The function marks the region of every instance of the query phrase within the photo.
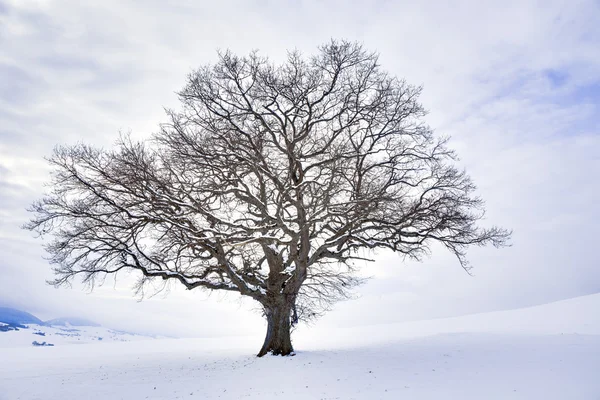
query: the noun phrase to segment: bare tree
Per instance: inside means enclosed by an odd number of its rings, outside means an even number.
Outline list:
[[[465,250],[471,245],[505,245],[510,233],[499,228],[482,229],[476,225],[483,215],[483,202],[473,194],[475,188],[468,176],[454,166],[454,153],[422,121],[425,112],[418,100],[421,89],[387,74],[379,68],[377,56],[355,43],[333,41],[321,47],[317,55],[306,59],[298,51],[290,52],[286,62],[278,67],[255,52],[244,58],[221,52],[217,64],[202,67],[190,75],[184,89],[179,93],[182,109],[167,111],[170,120],[150,141],[139,143],[122,136],[114,150],[102,150],[83,145],[57,148],[50,160],[54,168],[51,192],[31,207],[35,216],[26,227],[41,234],[52,232],[53,240],[46,245],[56,276],[53,285],[68,284],[76,275],[91,286],[122,270],[139,270],[138,291],[155,278],[182,283],[185,287],[236,292],[260,302],[268,323],[266,338],[258,355],[293,353],[289,327],[301,320],[321,314],[359,283],[353,262],[368,259],[373,249],[389,249],[412,259],[421,259],[433,241],[444,244],[468,272]]]

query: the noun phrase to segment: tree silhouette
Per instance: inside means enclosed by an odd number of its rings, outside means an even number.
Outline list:
[[[100,150],[83,144],[57,148],[50,160],[54,168],[50,193],[31,207],[35,216],[25,228],[54,235],[46,248],[55,267],[55,286],[69,283],[75,276],[92,285],[107,275],[124,270],[139,270],[138,291],[153,279],[179,282],[188,289],[202,288],[237,292],[260,302],[268,323],[266,339],[258,355],[293,353],[289,327],[301,320],[320,315],[359,283],[353,261],[369,259],[372,249],[386,248],[412,259],[421,259],[433,242],[442,243],[468,272],[465,250],[471,245],[505,245],[510,233],[500,228],[481,229],[477,224],[483,215],[483,202],[473,194],[475,188],[468,176],[454,165],[455,154],[422,122],[425,112],[418,100],[421,89],[381,71],[376,54],[365,51],[360,44],[333,41],[321,47],[316,55],[307,59],[298,52],[289,52],[286,62],[278,66],[256,53],[241,58],[228,52],[220,53],[217,64],[204,66],[189,75],[186,87],[179,93],[182,109],[167,111],[169,120],[152,139],[141,143],[122,136],[114,150]]]

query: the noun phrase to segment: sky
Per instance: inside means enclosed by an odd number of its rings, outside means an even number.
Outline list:
[[[450,144],[460,156],[459,165],[470,173],[487,205],[486,225],[498,225],[514,230],[510,249],[478,248],[468,252],[475,276],[468,276],[449,252],[434,246],[431,256],[420,263],[408,262],[393,254],[380,252],[374,263],[362,265],[362,272],[372,278],[357,290],[356,299],[342,303],[315,324],[347,326],[424,319],[529,306],[600,291],[600,268],[597,249],[600,191],[600,2],[590,0],[548,1],[328,1],[152,1],[0,0],[0,304],[24,309],[44,318],[72,315],[89,318],[108,326],[136,331],[181,336],[248,334],[263,331],[263,321],[255,305],[236,296],[174,288],[143,301],[133,295],[128,278],[109,283],[91,293],[80,286],[56,289],[44,283],[53,276],[42,249],[42,241],[19,227],[30,218],[25,208],[45,192],[49,169],[45,159],[56,145],[82,142],[109,148],[123,131],[137,138],[149,137],[166,118],[162,107],[178,107],[175,92],[183,87],[187,74],[198,67],[215,61],[218,48],[244,55],[255,49],[279,63],[291,48],[309,55],[332,38],[354,40],[379,53],[381,68],[424,88],[421,101],[429,111],[426,121],[438,134],[452,136]]]

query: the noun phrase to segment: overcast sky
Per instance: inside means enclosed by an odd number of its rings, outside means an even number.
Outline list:
[[[308,55],[332,38],[358,40],[368,49],[379,51],[381,67],[411,83],[425,86],[421,101],[430,112],[426,120],[438,134],[452,136],[452,143],[487,203],[487,223],[513,228],[512,248],[471,250],[474,277],[469,277],[447,251],[435,247],[432,256],[421,263],[406,263],[393,254],[379,253],[377,263],[364,265],[365,274],[374,277],[357,291],[359,299],[343,303],[318,323],[324,325],[348,325],[419,319],[526,306],[600,291],[600,266],[597,250],[600,195],[600,2],[591,0],[539,1],[327,1],[100,1],[0,0],[0,304],[23,308],[43,318],[71,315],[85,316],[111,327],[176,335],[244,334],[262,331],[262,321],[253,304],[216,293],[177,290],[138,303],[126,280],[87,293],[79,287],[55,289],[45,284],[52,271],[43,258],[42,241],[19,228],[28,218],[25,207],[43,194],[49,170],[44,160],[56,145],[81,142],[110,147],[121,131],[131,131],[135,137],[148,137],[166,119],[162,107],[178,107],[175,92],[183,86],[188,71],[215,60],[217,49],[230,49],[242,55],[256,49],[276,62],[283,60],[286,50],[297,48]]]

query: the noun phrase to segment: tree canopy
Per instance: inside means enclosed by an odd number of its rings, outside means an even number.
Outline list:
[[[455,155],[447,146],[447,139],[436,136],[423,120],[426,113],[418,99],[422,90],[380,69],[377,55],[354,43],[335,40],[321,47],[315,56],[305,57],[298,51],[289,52],[286,61],[278,66],[256,52],[244,57],[223,51],[214,65],[205,65],[189,75],[186,86],[179,93],[181,109],[167,111],[169,119],[151,139],[139,143],[123,135],[111,151],[83,145],[57,147],[51,159],[53,175],[49,193],[31,207],[35,215],[26,228],[53,235],[46,247],[56,275],[55,285],[66,284],[78,276],[90,284],[122,270],[139,270],[138,291],[154,279],[178,282],[188,288],[233,291],[260,302],[268,322],[267,336],[260,354],[291,354],[290,325],[321,314],[357,284],[355,260],[371,259],[371,250],[388,249],[411,259],[422,259],[433,242],[441,243],[456,256],[459,264],[469,271],[466,250],[470,245],[505,245],[510,233],[498,227],[482,228],[478,225],[485,211],[469,176],[455,166]]]

